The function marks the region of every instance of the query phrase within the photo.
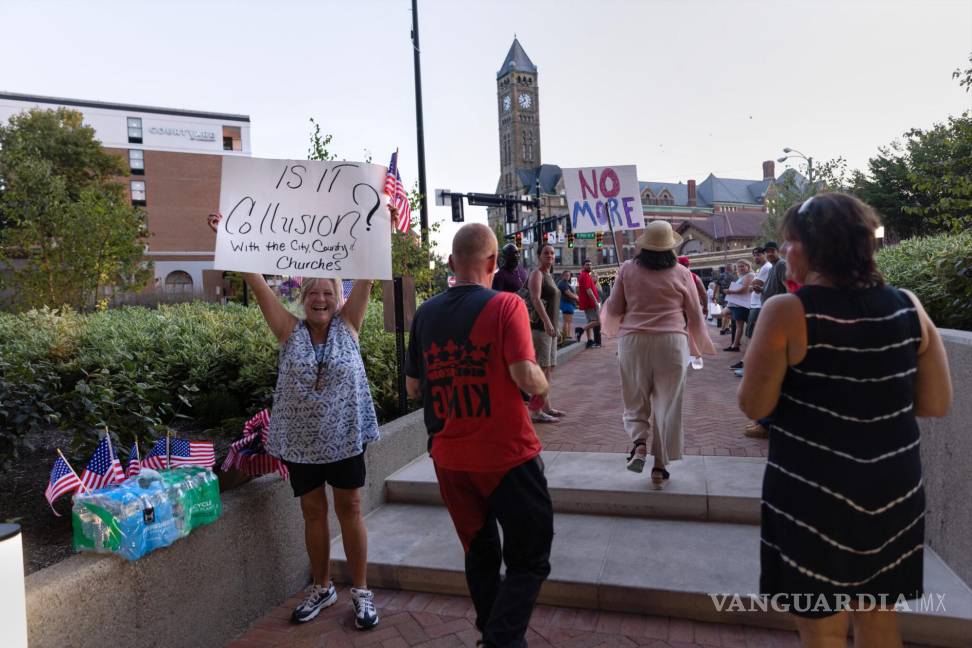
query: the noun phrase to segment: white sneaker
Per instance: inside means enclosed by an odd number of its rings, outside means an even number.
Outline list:
[[[314,585],[306,599],[293,610],[291,620],[296,623],[304,623],[312,620],[324,609],[334,604],[337,600],[337,592],[332,582],[329,582],[327,587],[320,585]]]
[[[378,625],[379,621],[378,614],[373,601],[373,593],[369,590],[355,588],[351,588],[352,604],[354,612],[356,627],[360,630],[365,630],[370,629]]]

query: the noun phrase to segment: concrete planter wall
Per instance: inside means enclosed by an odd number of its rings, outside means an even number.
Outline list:
[[[195,530],[190,536],[132,563],[114,556],[80,554],[32,574],[26,579],[29,639],[31,648],[102,646],[177,647],[222,646],[245,629],[250,623],[309,582],[309,563],[304,549],[302,516],[288,483],[271,474],[223,494],[223,517],[215,524]],[[362,498],[365,513],[382,504],[385,477],[426,451],[427,435],[420,410],[381,427],[381,440],[369,446],[366,456],[369,477]],[[340,531],[332,514],[332,535]]]
[[[927,500],[926,541],[967,584],[972,584],[972,332],[941,329],[949,361],[954,392],[954,402],[949,416],[939,419],[920,419],[922,464]]]

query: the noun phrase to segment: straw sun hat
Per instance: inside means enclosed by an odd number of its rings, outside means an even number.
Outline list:
[[[649,223],[642,234],[635,242],[636,247],[646,250],[659,252],[672,250],[682,244],[682,237],[673,231],[671,225],[667,221],[657,220]]]

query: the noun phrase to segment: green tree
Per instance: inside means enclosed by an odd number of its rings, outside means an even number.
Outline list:
[[[105,152],[95,138],[93,129],[83,125],[81,113],[62,108],[55,110],[30,110],[14,116],[0,130],[0,262],[9,270],[1,278],[3,288],[11,289],[14,306],[25,308],[68,305],[80,309],[95,305],[99,292],[110,287],[124,290],[145,285],[151,266],[143,262],[144,245],[148,235],[145,212],[131,206],[117,177],[126,173],[122,159]]]
[[[970,67],[965,70],[957,69],[953,71],[953,78],[959,79],[959,84],[966,89],[966,92],[972,92],[972,65]],[[969,63],[972,64],[972,55],[970,53]]]
[[[392,237],[392,256],[393,276],[413,276],[419,299],[425,299],[444,289],[448,268],[441,256],[437,253],[433,235],[439,231],[440,223],[430,223],[429,243],[421,243],[419,215],[425,197],[420,193],[416,181],[408,195],[412,216],[410,229],[406,232],[394,231]]]
[[[763,225],[763,235],[768,238],[777,238],[780,234],[779,229],[784,214],[790,207],[824,191],[843,191],[848,187],[849,181],[846,161],[842,156],[821,162],[815,160],[812,165],[807,161],[801,161],[797,169],[789,169],[782,174],[778,182],[774,183],[767,192],[766,201],[768,215]]]
[[[336,155],[331,153],[327,148],[331,143],[333,136],[332,134],[326,134],[322,135],[320,125],[314,118],[308,119],[313,126],[310,138],[310,146],[308,150],[308,160],[315,160],[328,161],[336,159]]]
[[[880,149],[877,157],[870,158],[867,173],[854,173],[853,192],[877,209],[882,215],[888,228],[899,238],[967,230],[972,224],[972,111],[967,111],[958,116],[949,116],[946,122],[935,124],[928,130],[916,128],[904,133],[904,141],[896,141]],[[972,91],[972,67],[965,70],[956,69],[952,75],[967,92]]]
[[[972,114],[967,112],[957,117],[949,117],[945,123],[936,124],[928,130],[913,129],[904,134],[904,140],[879,149],[879,155],[869,160],[867,173],[855,173],[853,183],[853,192],[880,212],[889,228],[900,238],[950,231],[957,232],[972,227]]]

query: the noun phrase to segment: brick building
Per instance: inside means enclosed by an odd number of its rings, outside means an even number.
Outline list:
[[[250,156],[250,123],[249,116],[6,93],[0,93],[0,120],[5,122],[13,115],[32,108],[44,109],[62,107],[82,112],[86,124],[92,127],[105,150],[122,157],[130,173],[120,180],[126,185],[132,203],[146,209],[150,234],[145,256],[153,262],[155,271],[154,284],[148,288],[171,298],[197,297],[217,300],[223,289],[222,272],[212,270],[215,236],[206,224],[206,216],[218,209],[222,160],[224,156]]]

